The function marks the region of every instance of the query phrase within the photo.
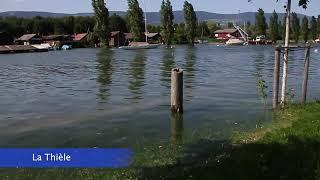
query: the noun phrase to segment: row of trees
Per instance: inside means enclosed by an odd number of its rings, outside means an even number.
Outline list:
[[[263,9],[259,9],[256,15],[256,23],[254,27],[249,25],[248,28],[251,34],[260,35],[266,35],[274,42],[285,38],[285,17],[281,22],[278,15],[275,10],[270,18],[270,22],[268,27]],[[290,32],[291,35],[290,39],[295,40],[297,43],[300,39],[306,42],[310,39],[316,40],[320,34],[320,14],[317,19],[313,15],[310,21],[305,15],[301,21],[296,13],[292,13],[291,20]]]

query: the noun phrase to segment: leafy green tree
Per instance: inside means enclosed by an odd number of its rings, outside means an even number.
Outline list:
[[[188,42],[190,43],[188,44],[194,44],[195,36],[196,38],[197,22],[197,17],[193,7],[188,1],[185,1],[183,11],[184,11],[185,23],[186,27],[185,28]]]
[[[143,10],[140,8],[138,0],[128,0],[128,5],[127,18],[130,32],[133,34],[134,40],[134,41],[138,41],[142,39],[142,35],[145,30],[144,27],[144,21]]]
[[[111,17],[110,15],[109,22],[109,27],[110,31],[117,31],[124,32],[128,32],[127,23],[125,20],[125,19],[118,15],[114,14]]]
[[[171,45],[173,40],[174,34],[174,30],[173,23],[174,17],[172,7],[170,0],[163,0],[162,3],[160,12],[161,14],[161,21],[162,29],[161,34],[164,41],[166,45]]]
[[[206,21],[202,21],[204,22],[200,22],[198,25],[197,32],[197,36],[199,37],[204,36],[206,37],[210,35],[211,34],[209,29],[208,24]]]
[[[175,34],[174,39],[177,44],[184,44],[188,42],[187,37],[185,25],[184,23],[179,23],[181,24],[176,24],[174,25],[175,29]]]
[[[302,21],[301,30],[301,34],[304,41],[305,42],[307,42],[308,38],[309,30],[309,24],[308,19],[305,15]]]
[[[99,39],[100,42],[102,46],[104,46],[108,47],[109,45],[110,34],[109,27],[109,13],[107,8],[106,7],[104,0],[92,0],[92,4],[95,14],[95,21],[94,32]]]
[[[267,26],[266,19],[264,15],[264,13],[263,9],[260,8],[257,13],[256,16],[256,31],[257,35],[266,35]]]
[[[318,36],[320,36],[320,15],[318,15],[317,22],[317,26]]]
[[[64,29],[64,33],[67,34],[74,34],[75,20],[76,19],[72,16],[68,16],[68,17],[63,18]]]
[[[279,31],[278,16],[275,10],[270,18],[270,28],[269,26],[270,33],[270,37],[273,42],[276,42],[280,36]]]
[[[75,33],[79,33],[92,32],[95,24],[95,19],[92,17],[84,16],[80,16],[75,19],[75,25],[74,29]]]
[[[315,17],[313,16],[312,16],[310,24],[311,24],[310,34],[312,39],[315,40],[317,37],[318,32],[317,25],[317,21]]]
[[[208,21],[207,24],[208,28],[210,32],[210,34],[213,34],[216,30],[220,29],[220,25],[214,22],[210,21]]]
[[[292,13],[292,26],[291,24],[293,39],[294,39],[296,43],[297,42],[299,41],[300,33],[300,20],[297,15],[296,13]]]

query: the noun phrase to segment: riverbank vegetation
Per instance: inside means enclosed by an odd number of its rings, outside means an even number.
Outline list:
[[[51,35],[56,34],[74,34],[88,32],[97,32],[97,29],[103,29],[103,32],[111,31],[130,32],[134,34],[134,38],[137,42],[143,40],[144,24],[144,12],[140,7],[138,1],[128,0],[129,8],[125,16],[119,16],[115,14],[108,17],[108,10],[103,3],[98,4],[99,6],[94,5],[99,2],[93,1],[93,9],[95,9],[95,17],[86,16],[84,17],[73,17],[73,16],[57,18],[49,17],[35,17],[30,19],[26,18],[8,17],[0,17],[0,32],[4,32],[15,38],[19,37],[25,34]],[[160,12],[161,24],[148,24],[146,29],[150,32],[160,33],[163,38],[163,42],[170,44],[174,43],[179,44],[187,43],[196,37],[200,38],[215,38],[215,31],[219,29],[228,28],[234,28],[232,23],[224,24],[220,22],[210,21],[198,21],[191,4],[186,1],[187,5],[184,9],[185,22],[179,23],[174,23],[174,17],[170,0],[165,0],[162,4]],[[285,34],[285,19],[279,19],[280,16],[274,11],[270,19],[266,18],[263,9],[259,9],[255,18],[255,24],[239,22],[241,27],[254,39],[256,36],[265,35],[274,42],[280,40],[284,40]],[[320,14],[317,18],[313,16],[310,19],[306,17],[301,18],[293,11],[290,30],[290,39],[296,42],[305,42],[309,40],[314,40],[320,37]],[[100,28],[93,28],[98,24]],[[90,39],[96,40],[95,37]]]
[[[206,136],[199,138],[195,141],[186,141],[183,143],[174,138],[169,144],[158,144],[148,147],[144,147],[141,151],[136,152],[132,166],[128,169],[113,170],[95,169],[15,169],[8,170],[4,169],[0,170],[1,173],[0,178],[7,179],[199,179],[203,180],[208,179],[241,179],[245,180],[250,179],[318,179],[320,176],[320,102],[314,102],[304,106],[296,105],[289,106],[287,110],[281,111],[274,115],[272,122],[264,124],[251,131],[235,133],[230,140],[220,140]]]

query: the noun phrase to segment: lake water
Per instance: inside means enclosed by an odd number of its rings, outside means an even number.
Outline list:
[[[200,136],[207,136],[218,139],[228,138],[231,133],[255,128],[260,124],[272,119],[271,107],[274,59],[274,48],[270,46],[224,47],[219,47],[212,45],[198,45],[194,47],[178,46],[174,49],[165,49],[161,48],[150,50],[128,51],[117,49],[108,50],[94,49],[77,49],[69,51],[56,51],[41,53],[0,55],[0,147],[129,147],[133,148],[149,144],[180,140]],[[184,69],[184,108],[185,112],[182,117],[175,117],[170,114],[170,70],[174,67],[180,67]],[[300,97],[303,69],[303,51],[290,52],[289,76],[288,83],[296,99]],[[320,97],[320,72],[319,55],[312,50],[308,96],[308,100],[313,100]],[[267,88],[259,88],[263,79]]]

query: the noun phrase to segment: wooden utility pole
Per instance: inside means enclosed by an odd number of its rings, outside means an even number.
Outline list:
[[[302,104],[305,104],[307,95],[308,77],[309,71],[310,53],[310,46],[308,46],[306,50],[305,56],[304,71],[304,77],[302,87],[302,98],[301,100]]]
[[[174,113],[183,113],[183,70],[178,68],[174,68],[176,69],[172,69],[171,74],[171,111]]]
[[[274,75],[274,81],[273,98],[273,108],[276,112],[278,109],[278,104],[279,86],[279,79],[280,65],[281,53],[281,49],[278,45],[275,50],[275,54]]]
[[[285,46],[285,52],[283,68],[282,84],[281,97],[281,102],[282,108],[285,108],[286,98],[286,94],[287,76],[288,61],[289,57],[289,44],[290,36],[289,38],[290,32],[290,25],[291,7],[291,0],[288,0],[287,6],[286,23],[286,29]]]

